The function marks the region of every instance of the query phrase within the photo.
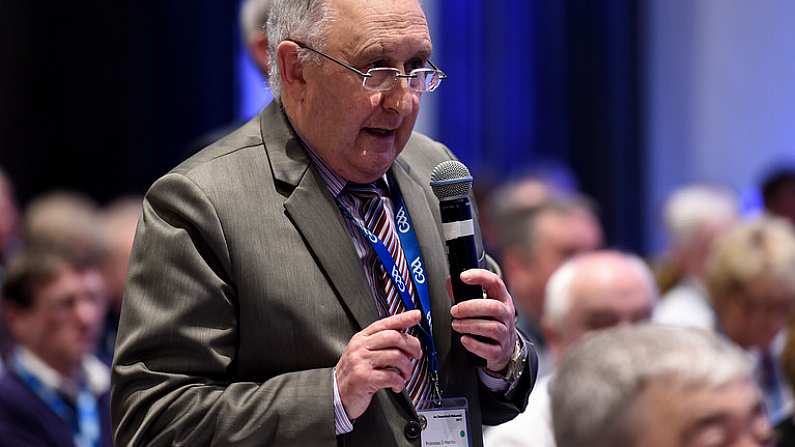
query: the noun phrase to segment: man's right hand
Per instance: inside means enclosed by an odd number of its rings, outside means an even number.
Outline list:
[[[402,391],[412,372],[412,360],[421,358],[422,348],[420,341],[415,337],[401,331],[419,324],[421,317],[420,310],[412,310],[378,320],[352,337],[336,366],[335,376],[341,401],[349,419],[355,419],[362,415],[369,405],[373,395],[380,389],[390,388],[397,393]]]

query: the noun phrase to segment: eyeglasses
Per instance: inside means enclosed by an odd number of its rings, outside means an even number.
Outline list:
[[[439,69],[428,59],[428,64],[433,68],[419,68],[412,70],[407,74],[395,68],[389,67],[378,67],[369,69],[366,73],[352,66],[320,51],[314,49],[298,41],[291,40],[301,48],[311,51],[357,74],[363,78],[362,84],[364,88],[368,90],[382,92],[392,90],[399,79],[403,78],[407,80],[407,85],[409,89],[415,92],[432,92],[437,89],[443,79],[448,77],[443,71]]]

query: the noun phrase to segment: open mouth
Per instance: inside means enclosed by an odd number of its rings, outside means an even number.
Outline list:
[[[364,131],[372,135],[379,137],[389,137],[395,134],[395,129],[373,128],[364,128]]]

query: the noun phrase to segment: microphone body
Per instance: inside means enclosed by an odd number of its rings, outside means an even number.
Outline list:
[[[469,285],[462,282],[459,275],[464,271],[479,267],[478,256],[474,234],[474,224],[472,220],[472,211],[470,201],[468,197],[440,202],[440,208],[452,285],[454,302],[458,303],[470,299],[483,298],[483,291],[480,285]]]
[[[431,177],[431,186],[439,201],[441,218],[451,278],[453,297],[456,304],[466,300],[483,298],[483,291],[480,285],[469,285],[462,282],[459,276],[463,271],[479,267],[479,259],[475,238],[474,223],[469,195],[472,185],[472,178],[467,168],[460,162],[451,160],[441,163],[434,168]],[[467,351],[470,364],[474,366],[486,366],[486,361],[481,357]],[[478,336],[471,337],[488,344],[489,339]],[[460,345],[460,335],[456,334],[456,343]]]

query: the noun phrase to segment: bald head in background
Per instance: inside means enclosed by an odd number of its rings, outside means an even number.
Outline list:
[[[579,255],[568,261],[552,275],[546,289],[545,313],[541,323],[549,351],[552,357],[547,370],[542,370],[542,377],[533,392],[528,403],[528,408],[514,419],[489,431],[485,439],[485,447],[555,447],[548,389],[556,373],[552,364],[557,364],[569,349],[591,332],[614,326],[634,324],[649,319],[657,296],[657,292],[651,271],[638,256],[621,252],[604,250]]]
[[[551,278],[546,289],[545,310],[542,325],[549,348],[556,360],[574,343],[588,332],[622,324],[636,323],[650,318],[658,295],[651,272],[641,259],[636,256],[616,251],[605,250],[582,254],[565,263]]]

